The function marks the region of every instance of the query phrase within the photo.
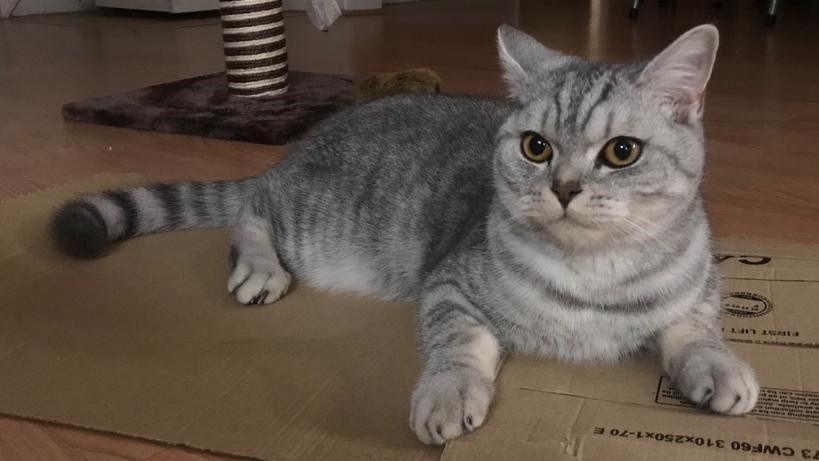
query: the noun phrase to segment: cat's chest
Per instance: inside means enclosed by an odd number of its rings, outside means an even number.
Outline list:
[[[648,280],[618,281],[597,270],[571,274],[568,270],[550,278],[541,277],[523,273],[505,273],[497,279],[499,296],[494,296],[494,310],[498,315],[508,343],[512,348],[521,352],[554,356],[573,361],[614,361],[639,349],[660,330],[676,320],[695,304],[697,292],[683,292],[675,300],[658,294],[657,285],[665,275],[653,274]]]
[[[684,242],[674,254],[642,248],[618,249],[586,256],[564,253],[554,248],[507,233],[497,235],[489,244],[490,270],[485,271],[483,280],[487,289],[488,309],[493,313],[509,347],[522,352],[556,356],[573,361],[615,360],[640,348],[660,331],[690,311],[700,300],[709,272],[707,233]]]
[[[510,310],[519,312],[524,311],[523,315],[515,316],[504,315],[503,327],[506,344],[515,352],[548,356],[555,356],[561,359],[576,362],[597,361],[615,361],[640,349],[661,329],[673,322],[678,317],[672,310],[632,315],[622,314],[614,314],[598,311],[575,311],[570,307],[553,304],[549,305],[542,304],[533,308],[521,309],[521,304]]]

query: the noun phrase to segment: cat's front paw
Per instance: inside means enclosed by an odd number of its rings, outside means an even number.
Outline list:
[[[228,281],[228,289],[240,303],[248,305],[270,304],[282,297],[286,293],[292,282],[292,276],[281,267],[269,267],[261,268],[240,260],[233,269]]]
[[[728,350],[715,349],[706,347],[694,346],[685,351],[672,377],[677,388],[690,400],[717,413],[739,415],[747,413],[753,409],[756,404],[759,392],[759,385],[751,367]]]
[[[472,431],[482,425],[486,417],[494,392],[494,382],[476,370],[465,368],[460,368],[432,374],[423,373],[412,396],[410,422],[410,426],[420,440],[425,443],[440,445],[451,439]]]

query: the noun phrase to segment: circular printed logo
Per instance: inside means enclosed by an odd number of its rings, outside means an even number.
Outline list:
[[[722,300],[722,307],[724,312],[737,317],[760,317],[772,311],[773,305],[769,299],[759,294],[747,292],[731,292],[724,296]]]

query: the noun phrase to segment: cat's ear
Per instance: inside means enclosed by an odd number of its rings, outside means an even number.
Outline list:
[[[538,79],[542,77],[543,72],[563,61],[566,57],[558,52],[548,49],[530,36],[508,25],[501,25],[497,32],[497,46],[504,79],[508,88],[509,95],[513,98],[525,103],[533,98],[538,88]]]
[[[682,122],[701,119],[704,108],[705,89],[711,75],[719,42],[719,32],[713,25],[701,25],[690,30],[681,36],[646,65],[638,79],[638,85],[656,94],[671,108],[675,119]]]

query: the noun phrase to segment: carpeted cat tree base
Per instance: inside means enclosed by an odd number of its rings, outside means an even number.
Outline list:
[[[354,102],[354,85],[351,78],[344,76],[290,71],[289,76],[289,89],[285,96],[250,98],[229,95],[224,73],[218,73],[156,85],[133,91],[66,104],[62,111],[65,120],[120,127],[258,143],[278,145],[295,141],[305,130],[333,112]]]

